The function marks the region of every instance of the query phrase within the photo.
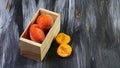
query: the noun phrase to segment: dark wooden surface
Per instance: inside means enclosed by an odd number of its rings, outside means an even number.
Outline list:
[[[10,9],[5,9],[7,0],[0,0],[0,68],[120,68],[120,17],[120,0],[9,0],[10,4]],[[70,35],[72,39],[70,43],[73,49],[73,53],[72,54],[69,58],[65,59],[60,58],[56,53],[56,50],[58,46],[58,45],[54,40],[43,62],[36,62],[20,55],[19,46],[19,38],[21,34],[35,13],[39,8],[44,8],[61,14],[61,32],[64,32]]]

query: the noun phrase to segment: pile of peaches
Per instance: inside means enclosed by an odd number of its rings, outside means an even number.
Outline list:
[[[45,38],[46,35],[50,28],[52,27],[53,23],[53,19],[50,15],[46,14],[42,14],[44,15],[39,15],[36,20],[35,22],[37,23],[31,25],[29,29],[30,39],[33,41],[40,43],[42,43]]]

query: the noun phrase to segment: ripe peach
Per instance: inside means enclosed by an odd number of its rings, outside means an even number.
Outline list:
[[[30,27],[29,33],[30,31],[30,36],[31,40],[42,43],[45,38],[45,34],[44,33],[40,28],[38,24],[32,24]]]
[[[36,23],[40,25],[40,27],[44,30],[48,30],[52,27],[53,23],[53,20],[51,16],[47,14],[43,15],[38,16],[37,21],[36,19]]]

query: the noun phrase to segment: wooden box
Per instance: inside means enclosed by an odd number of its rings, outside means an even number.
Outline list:
[[[50,47],[53,40],[56,36],[60,30],[60,15],[57,13],[44,9],[40,8],[36,13],[26,28],[20,37],[19,41],[20,39],[20,49],[21,55],[22,55],[31,59],[38,61],[42,61],[47,53]],[[31,24],[35,23],[35,21],[39,14],[40,15],[41,14],[47,14],[51,15],[54,21],[54,23],[52,27],[51,27],[44,40],[41,44],[33,41],[29,39],[29,28]]]

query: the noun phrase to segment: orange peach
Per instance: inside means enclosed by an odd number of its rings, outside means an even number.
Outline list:
[[[38,24],[32,24],[30,27],[29,33],[30,31],[30,36],[31,40],[42,43],[45,38],[45,34],[44,33],[40,28]]]
[[[36,19],[36,23],[40,25],[40,27],[44,30],[48,30],[52,27],[53,23],[53,19],[50,15],[46,14],[44,15],[42,15],[38,16],[37,21]]]

